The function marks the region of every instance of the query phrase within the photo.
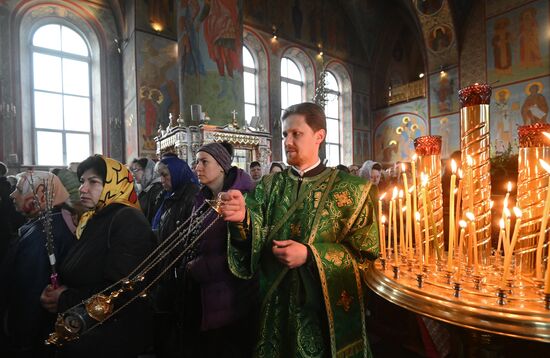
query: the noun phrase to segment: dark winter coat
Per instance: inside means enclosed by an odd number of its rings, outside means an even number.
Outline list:
[[[88,222],[80,238],[70,251],[66,260],[60,269],[61,283],[69,288],[60,295],[58,304],[60,313],[97,293],[125,277],[145,259],[154,248],[155,240],[149,224],[143,214],[137,209],[120,204],[110,204],[95,214]],[[119,357],[136,356],[152,344],[152,309],[148,299],[138,298],[118,313],[77,340],[64,345],[60,350],[61,356],[74,357]],[[119,305],[129,297],[121,297],[115,301],[115,310]]]

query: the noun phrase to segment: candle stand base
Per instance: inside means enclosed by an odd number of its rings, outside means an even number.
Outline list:
[[[412,273],[405,269],[392,265],[392,270],[382,270],[382,263],[378,260],[362,273],[367,285],[377,294],[389,301],[408,310],[461,327],[530,340],[550,343],[550,295],[544,295],[533,278],[525,278],[525,288],[514,288],[514,292],[510,294],[506,282],[501,286],[502,278],[489,270],[485,270],[482,275],[453,274],[449,280],[449,272],[445,270],[441,272],[430,270],[428,274],[424,273],[421,265],[415,264]],[[480,286],[476,288],[478,280]]]

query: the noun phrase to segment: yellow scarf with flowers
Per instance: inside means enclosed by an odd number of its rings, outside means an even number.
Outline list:
[[[113,159],[101,156],[106,165],[106,178],[100,198],[94,210],[88,211],[82,215],[78,224],[76,231],[77,240],[80,238],[84,230],[89,219],[97,212],[108,205],[115,203],[124,204],[124,205],[140,209],[137,193],[134,188],[134,179],[132,175],[124,165]]]

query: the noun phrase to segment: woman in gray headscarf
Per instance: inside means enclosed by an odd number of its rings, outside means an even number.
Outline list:
[[[158,174],[155,170],[155,162],[147,158],[140,158],[138,159],[134,159],[131,164],[131,169],[136,181],[141,187],[138,197],[142,211],[150,223],[158,210],[160,204],[160,200],[157,200],[159,195],[163,188]]]
[[[380,181],[382,167],[380,163],[368,160],[363,163],[363,164],[359,170],[359,176],[369,181],[374,185],[378,186]]]

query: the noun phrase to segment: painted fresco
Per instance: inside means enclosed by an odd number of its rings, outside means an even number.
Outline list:
[[[176,34],[174,1],[170,0],[143,0],[141,1],[136,1],[136,27],[143,30],[150,31],[152,30],[167,36],[175,38]]]
[[[546,0],[541,0],[526,5],[501,15],[492,18],[487,21],[487,68],[488,82],[492,83],[498,80],[500,85],[548,74],[550,73],[550,60],[548,34],[549,22],[548,15],[550,3]]]
[[[526,3],[533,0],[485,0],[485,11],[486,17],[491,17]]]
[[[360,165],[367,160],[372,159],[372,145],[371,132],[367,131],[355,130],[353,140],[353,163]]]
[[[179,2],[178,17],[179,36],[178,40],[180,51],[181,71],[184,77],[183,81],[183,114],[189,118],[189,109],[191,104],[200,104],[211,119],[211,124],[226,124],[232,120],[231,112],[237,110],[239,123],[244,123],[244,101],[242,68],[242,13],[241,9],[242,1],[238,0],[190,0]]]
[[[409,159],[414,152],[414,145],[413,140],[418,137],[428,134],[427,126],[424,119],[416,114],[412,113],[398,113],[387,118],[378,126],[375,133],[374,142],[375,160],[385,165],[399,161],[404,161]]]
[[[139,151],[141,155],[154,153],[156,146],[154,140],[160,123],[165,128],[169,122],[169,113],[177,117],[179,110],[179,99],[177,82],[178,78],[178,71],[176,54],[177,50],[175,42],[167,39],[138,32],[136,36],[137,60],[137,82],[139,138]]]
[[[434,14],[441,9],[443,2],[443,0],[417,0],[416,2],[416,6],[419,12],[426,15],[430,15]]]
[[[370,129],[370,123],[368,113],[369,115],[370,107],[368,101],[368,96],[365,94],[359,93],[355,92],[357,93],[353,93],[353,106],[352,104],[353,112],[353,129]]]
[[[454,151],[460,150],[460,117],[458,113],[430,119],[430,133],[433,135],[440,135],[442,139],[441,157],[444,159],[449,158]]]
[[[325,50],[344,58],[354,57],[364,59],[363,51],[360,46],[353,46],[358,40],[355,30],[350,26],[351,22],[340,4],[333,1],[303,0],[280,0],[276,1],[258,0],[245,0],[244,5],[246,24],[252,24],[256,28],[271,34],[274,26],[279,37],[295,42],[308,44],[315,47],[321,44]]]
[[[452,29],[446,25],[438,24],[434,26],[429,30],[428,44],[429,48],[435,52],[441,52],[447,50],[451,45],[453,41],[454,37]]]
[[[429,79],[430,97],[430,116],[434,117],[459,111],[458,96],[459,85],[458,76],[458,67],[442,72],[440,72],[430,75]]]
[[[517,153],[518,147],[517,126],[521,125],[537,123],[538,122],[549,123],[548,115],[550,100],[550,77],[544,77],[511,85],[494,88],[490,106],[491,154],[496,154],[504,152],[510,148],[513,153]]]

